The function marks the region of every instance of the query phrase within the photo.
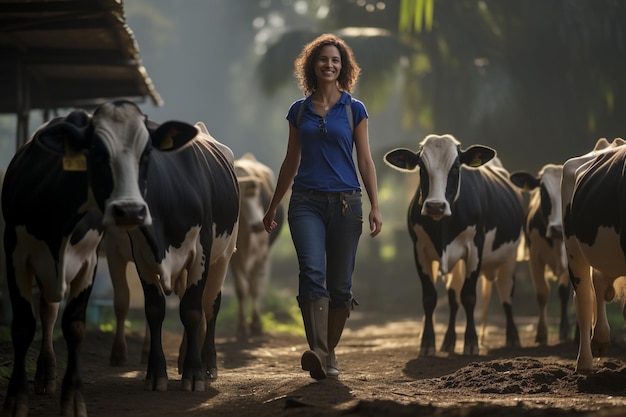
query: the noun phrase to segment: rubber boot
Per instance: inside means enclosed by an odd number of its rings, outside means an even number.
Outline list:
[[[329,352],[326,364],[326,372],[328,377],[337,378],[340,373],[338,366],[334,349],[338,344],[342,334],[347,319],[350,315],[350,309],[348,308],[329,309],[328,322],[328,350]]]
[[[329,299],[318,299],[305,302],[300,305],[307,339],[310,349],[303,354],[301,360],[302,369],[310,372],[310,376],[317,380],[326,378],[326,364],[328,353],[328,315]]]

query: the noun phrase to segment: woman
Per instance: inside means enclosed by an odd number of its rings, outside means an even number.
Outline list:
[[[289,122],[289,135],[286,155],[280,169],[274,194],[263,221],[267,232],[271,232],[277,225],[275,218],[277,208],[291,184],[292,190],[288,212],[288,221],[299,264],[299,287],[297,299],[301,310],[307,339],[310,349],[303,354],[301,360],[302,369],[310,372],[311,377],[318,380],[328,376],[337,378],[339,371],[334,351],[338,343],[353,303],[351,287],[357,248],[362,229],[362,195],[352,151],[356,148],[356,163],[370,202],[369,227],[372,238],[380,233],[382,222],[378,201],[376,169],[370,153],[367,120],[368,116],[364,104],[349,95],[361,72],[350,47],[340,38],[331,34],[323,34],[305,46],[294,63],[295,74],[306,97],[292,103],[286,118]]]

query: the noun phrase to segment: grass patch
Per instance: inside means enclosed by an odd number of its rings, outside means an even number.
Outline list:
[[[297,335],[305,335],[300,311],[295,296],[270,285],[264,295],[261,304],[261,318],[264,331],[272,333],[285,333]],[[216,333],[218,337],[227,337],[234,336],[236,331],[238,318],[238,302],[235,294],[223,295],[218,317]],[[100,308],[97,322],[88,323],[87,328],[91,330],[97,330],[107,333],[114,333],[116,326],[116,321],[113,307]],[[143,309],[131,309],[125,321],[126,332],[136,331],[143,332],[145,328],[145,317]],[[183,327],[178,312],[178,307],[167,309],[163,326],[164,331],[183,332]],[[251,308],[248,304],[246,311],[250,314]]]
[[[304,335],[304,332],[301,315],[295,296],[287,293],[272,286],[269,286],[263,297],[261,304],[261,319],[264,331],[270,333],[285,333],[297,335]],[[223,298],[217,324],[217,334],[223,336],[231,336],[235,334],[237,325],[238,315],[238,302],[236,296],[223,296]],[[246,309],[249,318],[251,307],[247,304]]]

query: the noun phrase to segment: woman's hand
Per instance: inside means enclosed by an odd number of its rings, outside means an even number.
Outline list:
[[[382,218],[378,209],[374,209],[370,211],[369,217],[370,237],[374,237],[379,234],[382,228]]]
[[[268,209],[263,219],[263,222],[265,229],[267,233],[271,233],[277,226],[279,224],[275,221],[276,209],[270,210],[272,209]]]

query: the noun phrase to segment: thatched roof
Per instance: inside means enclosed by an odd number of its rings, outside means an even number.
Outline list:
[[[138,100],[150,99],[156,105],[162,105],[162,100],[142,64],[137,43],[131,30],[126,24],[122,0],[0,0],[0,99],[0,113],[19,113],[33,109],[49,109],[95,105],[102,101],[123,97]]]

